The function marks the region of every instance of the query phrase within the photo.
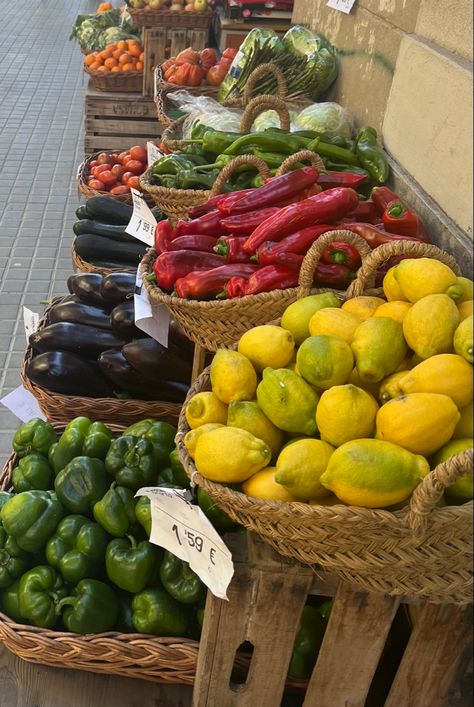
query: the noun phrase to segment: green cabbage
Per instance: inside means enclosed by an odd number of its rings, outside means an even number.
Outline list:
[[[296,130],[311,130],[319,133],[323,133],[329,137],[333,137],[337,135],[341,136],[347,139],[351,139],[354,128],[354,120],[350,112],[338,104],[331,102],[324,103],[316,103],[302,110],[295,120]]]

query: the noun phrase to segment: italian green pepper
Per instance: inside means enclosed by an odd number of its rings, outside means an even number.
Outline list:
[[[17,493],[32,490],[48,490],[52,488],[54,481],[54,473],[47,459],[41,454],[34,452],[20,459],[17,467],[15,467],[12,473],[12,484]]]
[[[389,174],[389,169],[388,160],[386,154],[377,144],[377,133],[375,129],[371,127],[365,127],[360,130],[357,136],[356,143],[356,154],[359,159],[361,166],[368,171],[371,177],[380,184],[382,184],[387,181]]]
[[[56,434],[52,425],[38,418],[33,418],[22,425],[17,431],[13,439],[12,445],[14,450],[20,458],[34,452],[47,456],[50,446],[57,441]]]
[[[33,625],[45,628],[53,628],[59,618],[56,609],[59,602],[66,594],[66,589],[62,579],[58,572],[50,566],[36,566],[21,577],[19,584],[19,607],[22,617],[29,620]]]
[[[108,631],[113,628],[117,620],[119,609],[118,599],[113,589],[103,582],[93,579],[82,579],[72,591],[71,595],[65,597],[58,602],[57,612],[64,610],[62,614],[63,621],[67,629],[72,632],[81,634],[98,633]]]
[[[98,524],[81,515],[72,515],[64,518],[60,521],[55,533],[46,544],[46,559],[49,564],[60,572],[65,581],[75,584],[85,577],[99,577],[103,569],[104,560],[108,539],[104,529]]]
[[[15,539],[20,548],[28,552],[35,552],[43,548],[47,541],[53,534],[64,513],[64,509],[53,492],[47,491],[32,490],[14,495],[2,508],[0,516],[6,532]]]
[[[104,465],[100,459],[83,456],[79,456],[70,461],[62,471],[55,478],[55,490],[59,500],[69,512],[75,514],[90,513],[94,504],[102,498],[111,484]]]

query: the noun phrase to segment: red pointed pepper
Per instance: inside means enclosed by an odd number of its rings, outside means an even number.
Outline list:
[[[181,251],[166,252],[159,255],[154,264],[154,272],[158,286],[167,291],[171,291],[173,288],[177,279],[184,277],[191,272],[200,270],[203,271],[218,267],[224,264],[224,259],[216,254],[204,253],[198,251],[180,250]]]
[[[176,224],[175,231],[175,237],[186,235],[205,235],[218,237],[223,234],[223,230],[219,223],[223,215],[216,209],[215,209],[198,218],[188,221],[181,220]]]
[[[180,236],[172,240],[169,244],[168,251],[190,250],[213,253],[215,244],[216,246],[216,236],[199,235],[188,235]]]
[[[284,289],[294,287],[298,284],[298,270],[282,265],[270,265],[259,269],[248,279],[244,294],[247,295],[257,294],[263,292],[268,292],[277,289]]]
[[[157,224],[155,228],[154,239],[154,248],[158,255],[165,252],[169,250],[170,243],[174,236],[174,229],[171,223],[167,220],[162,220]]]
[[[244,295],[247,284],[247,279],[242,277],[232,277],[226,284],[222,293],[218,295],[218,299],[229,299],[242,296]]]
[[[246,278],[256,271],[257,265],[238,263],[234,263],[225,265],[205,271],[195,272],[190,272],[187,276],[177,279],[175,283],[175,290],[178,297],[189,299],[205,300],[214,298],[221,292],[231,277],[242,277]]]
[[[415,211],[405,205],[400,201],[393,201],[388,205],[383,214],[383,221],[386,231],[402,235],[414,237],[418,237],[419,220]]]
[[[347,172],[329,171],[319,175],[316,183],[324,189],[334,188],[339,186],[350,187],[355,189],[367,180],[368,176],[359,174]]]
[[[305,189],[315,183],[319,175],[316,169],[312,167],[304,167],[276,177],[250,194],[232,204],[228,210],[230,215],[252,211],[276,204],[297,194]],[[220,203],[219,207],[222,211],[222,206]]]
[[[333,287],[344,287],[348,285],[355,276],[355,272],[345,265],[334,263],[330,264],[323,262],[319,262],[316,268],[313,281],[315,285],[321,285]],[[281,266],[299,273],[304,257],[303,255],[289,253],[285,254],[280,254],[276,259],[275,266]]]
[[[328,264],[341,264],[346,266],[351,270],[357,269],[361,263],[361,256],[357,249],[349,243],[335,241],[323,251],[321,258],[322,261]]]
[[[260,209],[253,212],[231,216],[221,219],[220,224],[224,230],[237,236],[249,236],[257,226],[265,220],[274,216],[280,211],[279,207],[267,207],[269,208]]]
[[[321,235],[326,232],[335,229],[335,225],[321,224],[303,229],[287,236],[278,242],[270,241],[266,241],[258,247],[255,257],[259,264],[263,266],[271,264],[275,262],[275,258],[281,254],[291,253],[298,254],[305,254],[314,241]]]
[[[378,210],[373,201],[369,200],[361,200],[353,211],[346,216],[354,222],[366,222],[375,224],[381,222],[381,216],[378,211]]]
[[[250,189],[237,191],[216,197],[215,207],[221,212],[223,216],[228,215],[233,204],[247,196],[257,190],[255,187]]]
[[[401,201],[400,197],[394,192],[389,188],[385,186],[379,186],[372,189],[371,195],[371,199],[375,206],[379,215],[382,216],[386,208],[394,201]]]
[[[363,238],[372,249],[373,249],[385,243],[392,243],[398,240],[405,240],[416,241],[420,239],[414,237],[410,237],[388,233],[371,224],[365,223],[350,223],[345,222],[343,225],[344,229],[350,230]]]
[[[243,246],[248,237],[245,236],[224,236],[219,238],[213,249],[215,253],[225,257],[226,263],[249,262],[250,256],[243,250]]]

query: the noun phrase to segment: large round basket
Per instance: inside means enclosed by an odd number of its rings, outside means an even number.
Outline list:
[[[87,156],[79,166],[77,173],[77,184],[78,190],[84,197],[89,198],[95,196],[106,196],[122,202],[132,204],[132,196],[130,192],[125,194],[112,194],[108,191],[101,191],[93,189],[87,185],[90,162],[94,161],[99,156],[100,152],[96,152],[88,156]],[[149,206],[154,206],[154,202],[146,192],[142,195]],[[123,150],[115,150],[116,152],[120,152]],[[114,152],[114,150],[107,150],[110,152]]]
[[[137,26],[148,27],[159,26],[165,28],[170,28],[175,30],[190,29],[200,30],[209,28],[212,21],[213,14],[212,10],[200,11],[175,11],[171,12],[168,8],[156,9],[135,9],[128,6],[127,11],[130,15],[132,19],[132,23]]]
[[[98,91],[105,92],[137,93],[141,93],[143,80],[143,72],[132,71],[130,72],[107,72],[91,71],[88,67],[84,67],[85,72],[90,76],[94,89]]]
[[[26,369],[33,356],[32,347],[28,346],[24,356],[20,372],[23,385],[37,400],[42,411],[50,422],[56,422],[69,421],[81,415],[99,420],[105,423],[120,424],[126,425],[150,417],[176,424],[180,413],[181,405],[177,403],[163,401],[110,398],[94,398],[83,396],[66,395],[54,392],[40,386],[29,379],[26,373]],[[39,330],[49,324],[48,316],[51,306],[44,313],[39,324]],[[57,305],[61,298],[52,303]]]

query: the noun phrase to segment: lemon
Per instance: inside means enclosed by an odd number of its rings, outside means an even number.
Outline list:
[[[319,336],[311,336],[302,343],[297,354],[297,364],[300,375],[309,383],[323,389],[329,388],[333,385],[338,385],[346,383],[352,370],[354,361],[350,346],[344,340],[338,337],[321,335]]]
[[[207,423],[189,431],[184,437],[183,442],[191,458],[194,459],[197,442],[198,438],[204,433],[209,432],[213,430],[223,426],[222,424],[218,423]]]
[[[203,434],[198,438],[195,453],[195,464],[197,469],[205,478],[222,483],[241,483],[261,469],[268,465],[271,458],[271,451],[266,443],[245,430],[237,428],[225,426]]]
[[[386,378],[381,382],[379,390],[378,398],[382,404],[383,404],[396,397],[400,396],[402,393],[399,386],[400,380],[405,377],[408,372],[406,369],[402,371],[397,371]]]
[[[467,278],[462,276],[457,276],[457,285],[461,287],[461,296],[455,301],[458,305],[466,301],[472,301],[474,294],[474,287],[473,281]]]
[[[458,310],[451,298],[444,294],[433,294],[422,298],[415,303],[407,313],[403,322],[403,331],[406,341],[412,350],[423,359],[439,354],[452,351],[454,333],[460,318]]]
[[[338,337],[350,344],[355,330],[362,320],[359,317],[342,309],[332,308],[324,308],[314,314],[309,323],[309,329],[311,336],[315,336],[322,335]]]
[[[280,322],[281,326],[292,333],[295,342],[299,345],[309,336],[309,322],[314,313],[320,309],[326,307],[340,307],[340,301],[336,295],[332,292],[328,292],[309,296],[302,298],[291,304],[285,309]]]
[[[473,422],[473,403],[471,402],[470,404],[460,410],[460,418],[456,426],[453,434],[451,439],[460,439],[470,437],[473,435],[473,430],[474,426]]]
[[[445,294],[455,299],[461,296],[462,288],[458,283],[456,274],[446,265],[435,259],[423,257],[414,259],[405,259],[395,266],[394,277],[404,296],[402,298],[414,303],[429,295],[440,294]]]
[[[253,401],[234,401],[229,404],[227,422],[228,426],[244,429],[251,433],[258,438],[263,440],[270,448],[272,453],[272,457],[277,455],[283,444],[283,432],[273,424],[263,412],[257,402]]]
[[[454,350],[468,362],[471,364],[473,363],[473,333],[474,317],[471,315],[460,322],[455,331],[453,340]]]
[[[297,499],[306,500],[321,498],[329,495],[327,490],[320,484],[320,478],[326,469],[330,458],[334,451],[334,447],[323,441],[315,439],[302,439],[294,442],[281,451],[276,463],[276,469],[275,480]]]
[[[466,318],[474,314],[473,300],[469,300],[458,304],[458,309],[461,321]]]
[[[401,324],[405,316],[411,307],[413,305],[409,302],[400,300],[394,300],[380,305],[375,311],[373,316],[378,317],[389,317]]]
[[[403,334],[402,326],[392,318],[386,317],[373,317],[362,322],[356,330],[352,344],[352,350],[355,358],[357,370],[361,379],[368,382],[379,382],[396,370],[407,354],[407,348]]]
[[[448,504],[459,505],[473,500],[473,478],[472,473],[467,473],[459,478],[445,490],[444,496]],[[432,468],[465,450],[473,447],[473,437],[462,439],[449,442],[438,451],[431,460]]]
[[[274,425],[280,429],[291,433],[313,435],[317,431],[315,419],[316,406],[319,398],[311,386],[296,373],[287,369],[275,369],[268,368],[263,371],[263,378],[257,388],[257,398],[259,406]]]
[[[225,426],[227,419],[227,406],[222,403],[212,392],[200,392],[192,397],[189,401],[186,407],[185,414],[186,419],[191,429],[194,429],[202,425],[209,423],[219,423]]]
[[[432,454],[441,447],[450,439],[459,420],[460,413],[450,397],[441,394],[431,393],[411,393],[393,399],[384,404],[379,410],[376,417],[376,438],[397,444],[416,454],[428,455]]]
[[[429,470],[429,464],[423,456],[413,454],[397,445],[385,441],[370,439],[358,439],[346,443],[337,449],[331,457],[326,471],[321,478],[321,483],[346,504],[372,508],[391,506],[407,499]]]
[[[354,367],[351,373],[347,382],[364,390],[371,394],[374,398],[378,399],[379,393],[379,383],[370,383],[361,380],[356,367]]]
[[[473,367],[458,354],[438,354],[423,361],[399,378],[398,383],[399,395],[418,392],[437,393],[449,396],[458,408],[463,408],[471,402],[473,397]]]
[[[373,435],[375,428],[375,418],[379,406],[374,398],[364,390],[351,384],[334,386],[324,392],[321,397],[316,410],[316,423],[320,432],[321,439],[328,442],[335,447],[339,446],[352,439],[369,437]]]
[[[407,300],[402,291],[395,278],[395,270],[396,266],[394,266],[389,269],[385,275],[382,283],[384,294],[386,298],[389,302],[394,301]]]
[[[249,360],[245,356],[238,352],[225,349],[219,349],[214,356],[210,368],[210,377],[213,393],[224,403],[229,403],[234,400],[249,400],[254,397],[257,385],[257,377],[255,369]]]
[[[293,496],[281,485],[275,481],[275,477],[276,467],[266,467],[255,474],[242,484],[242,491],[247,495],[251,497],[287,502],[298,500]]]
[[[374,315],[376,309],[386,302],[382,298],[373,296],[367,296],[361,295],[347,300],[342,306],[342,310],[349,312],[358,317],[360,321],[362,321]]]
[[[292,360],[295,344],[292,334],[287,330],[279,326],[269,325],[263,325],[252,328],[241,336],[238,345],[238,351],[249,359],[257,372],[261,372],[265,367],[280,368],[285,367]]]
[[[341,505],[345,505],[341,500],[337,498],[338,497],[331,493],[326,498],[313,499],[308,502],[310,506],[328,506]]]

